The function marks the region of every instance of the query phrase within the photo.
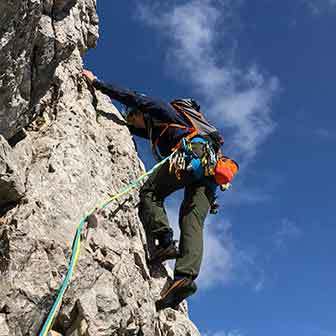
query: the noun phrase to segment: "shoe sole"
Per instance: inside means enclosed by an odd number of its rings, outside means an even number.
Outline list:
[[[187,287],[182,287],[174,289],[174,293],[168,293],[166,297],[159,300],[155,303],[156,309],[158,311],[168,308],[172,308],[174,309],[184,300],[188,297],[195,293],[196,289],[195,283],[194,285],[193,282]]]

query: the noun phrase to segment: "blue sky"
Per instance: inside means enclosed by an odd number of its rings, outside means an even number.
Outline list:
[[[335,181],[336,161],[335,155],[336,135],[335,99],[336,59],[336,0],[246,1],[213,0],[129,1],[98,1],[101,36],[96,50],[91,50],[86,58],[86,65],[102,79],[168,100],[177,97],[194,97],[199,101],[207,115],[222,131],[226,140],[224,151],[238,159],[242,167],[231,191],[220,195],[221,210],[218,216],[209,216],[206,224],[205,255],[197,294],[189,301],[191,318],[205,336],[297,336],[336,336],[335,215]],[[173,227],[177,227],[175,213],[180,199],[179,194],[168,201],[167,206]],[[149,167],[152,163],[148,144],[139,141],[139,154]]]

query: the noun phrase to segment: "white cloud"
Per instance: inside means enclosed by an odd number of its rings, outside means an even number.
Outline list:
[[[259,292],[263,290],[265,285],[265,278],[263,277],[262,276],[256,284],[255,283],[254,290],[255,292]]]
[[[302,231],[301,230],[294,221],[292,221],[286,218],[285,218],[281,221],[281,225],[274,235],[274,241],[276,248],[280,249],[284,249],[289,241],[290,241],[294,240],[298,238],[302,235]]]
[[[228,18],[232,13],[230,7],[225,5],[227,1],[219,2],[222,6],[218,7],[218,1],[206,0],[191,0],[182,5],[169,5],[159,11],[143,4],[139,6],[139,12],[143,21],[158,28],[168,39],[167,50],[170,69],[178,74],[178,78],[190,83],[201,99],[210,120],[216,120],[216,124],[226,127],[227,134],[229,128],[234,134],[234,142],[231,138],[229,143],[234,143],[235,147],[244,158],[252,157],[256,152],[257,148],[273,130],[274,124],[271,118],[271,105],[272,99],[279,89],[279,84],[277,78],[264,76],[260,71],[257,66],[253,64],[247,69],[242,69],[235,65],[234,52]],[[222,47],[218,47],[219,43]]]
[[[201,271],[198,281],[199,287],[208,288],[215,285],[226,284],[234,278],[234,267],[236,266],[235,262],[239,255],[237,251],[230,231],[231,229],[231,223],[222,221],[215,223],[215,220],[210,220],[206,222],[204,237],[204,256]]]
[[[327,330],[320,328],[314,327],[313,326],[312,331],[317,334],[315,335],[322,336],[336,336],[336,331]]]
[[[334,141],[336,138],[336,134],[333,130],[325,128],[319,128],[315,130],[315,134],[319,139],[324,140]]]
[[[312,15],[317,16],[326,13],[330,10],[336,8],[336,0],[300,0],[303,4],[309,11]]]

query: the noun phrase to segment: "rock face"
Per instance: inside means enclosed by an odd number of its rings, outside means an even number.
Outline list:
[[[89,89],[82,77],[82,56],[87,49],[95,46],[98,36],[98,23],[95,0],[1,0],[0,6],[0,336],[37,335],[49,311],[66,272],[72,241],[79,219],[99,201],[114,193],[139,175],[144,168],[137,156],[132,139],[119,113],[105,96]],[[149,270],[146,260],[146,237],[137,213],[138,193],[134,192],[111,204],[99,214],[98,226],[85,229],[78,265],[64,299],[53,329],[62,335],[76,336],[125,335],[200,335],[196,328],[188,318],[185,304],[178,311],[168,309],[157,314],[154,303],[168,278],[168,271],[163,267]]]

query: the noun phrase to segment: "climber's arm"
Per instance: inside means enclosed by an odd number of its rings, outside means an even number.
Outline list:
[[[107,95],[112,99],[116,100],[121,103],[127,106],[140,107],[143,103],[143,97],[135,92],[128,89],[121,88],[116,85],[112,84],[108,84],[103,82],[96,79],[92,82],[92,85],[103,93]]]
[[[131,134],[134,135],[138,136],[142,138],[149,139],[149,137],[147,131],[144,129],[137,128],[131,125],[127,125],[128,128]]]
[[[106,94],[112,99],[114,99],[125,105],[139,107],[143,105],[142,99],[139,95],[132,91],[127,89],[122,89],[114,85],[109,84],[96,80],[93,82],[93,86],[98,89],[105,94]],[[143,138],[148,139],[148,132],[143,128],[138,128],[132,125],[133,124],[128,124],[127,126],[129,130],[132,135],[136,135]]]
[[[145,111],[150,117],[154,118],[163,122],[176,122],[176,112],[170,104],[164,102],[159,99],[154,98],[132,91],[128,89],[121,88],[115,85],[105,83],[105,82],[98,80],[94,74],[88,70],[84,70],[83,74],[90,83],[97,89],[108,95],[112,99],[114,99],[127,106],[139,108],[140,110]]]
[[[143,103],[143,96],[135,92],[128,89],[121,88],[116,85],[108,84],[102,81],[98,80],[96,76],[92,72],[88,70],[84,70],[83,75],[89,83],[99,90],[103,93],[107,95],[112,99],[116,100],[125,105],[135,107],[140,107]]]

